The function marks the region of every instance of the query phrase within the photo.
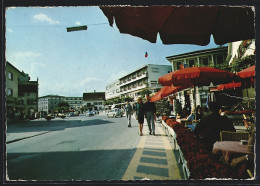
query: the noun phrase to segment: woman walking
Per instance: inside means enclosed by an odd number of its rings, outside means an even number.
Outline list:
[[[144,105],[142,101],[142,99],[140,96],[137,101],[138,101],[136,105],[136,114],[139,125],[139,133],[141,137],[143,135],[142,130],[143,130],[144,116],[144,111],[145,113],[144,109]]]

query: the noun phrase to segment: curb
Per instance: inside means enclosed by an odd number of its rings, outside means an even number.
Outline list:
[[[20,138],[14,140],[8,141],[7,140],[6,144],[14,143],[13,142],[19,141],[30,138],[41,135],[51,132],[52,131],[48,131],[46,132],[45,132],[31,136]]]

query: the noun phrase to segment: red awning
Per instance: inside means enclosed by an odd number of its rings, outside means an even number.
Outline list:
[[[167,74],[159,78],[159,83],[163,85],[169,85],[170,83],[176,86],[190,87],[194,85],[197,86],[205,85],[205,86],[210,84],[211,82],[215,84],[217,84],[231,82],[236,75],[233,73],[226,71],[210,67],[191,67],[189,68],[184,68]]]
[[[158,82],[162,85],[164,86],[168,86],[172,85],[172,77],[174,73],[175,72],[171,72],[167,74],[165,74],[165,75],[158,78]]]
[[[160,89],[151,99],[152,102],[157,101],[163,99],[163,98],[175,93],[184,89],[188,87],[184,87],[178,86],[180,87],[175,87],[172,85],[170,86],[165,86]]]
[[[255,76],[255,65],[252,66],[243,70],[239,72],[238,71],[238,76],[242,78],[253,77]]]
[[[161,88],[155,95],[151,97],[151,102],[154,102],[162,99],[163,98],[161,94],[163,93],[163,91],[168,87],[166,86],[165,86]]]
[[[187,88],[189,87],[182,86],[174,87],[172,84],[171,86],[167,86],[167,88],[163,91],[161,95],[162,97],[166,97],[177,92],[182,90],[186,88]]]
[[[151,6],[147,7],[119,6],[99,6],[108,20],[112,27],[114,22],[115,22],[120,32],[129,34],[136,36],[154,43],[156,42],[157,36],[159,33],[163,44],[188,44],[207,45],[209,44],[211,35],[213,35],[215,43],[219,45],[235,41],[250,39],[255,38],[254,19],[254,12],[251,7],[211,6]]]
[[[236,82],[238,83],[234,83],[222,84],[218,85],[217,88],[218,90],[222,90],[231,89],[240,88],[241,86],[241,82]]]

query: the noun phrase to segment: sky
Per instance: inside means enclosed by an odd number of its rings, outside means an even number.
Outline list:
[[[163,45],[158,35],[157,43],[153,43],[128,34],[121,34],[115,24],[111,28],[106,17],[98,6],[86,7],[22,7],[8,8],[5,15],[6,21],[6,60],[20,70],[28,73],[32,81],[39,79],[39,97],[51,94],[63,96],[71,96],[82,97],[84,92],[105,92],[106,85],[135,70],[147,64],[171,65],[165,57],[200,50],[218,47],[212,39],[209,45],[205,46],[181,44]],[[71,32],[67,32],[66,28],[79,25],[87,25],[87,30]],[[149,54],[145,58],[145,52]]]

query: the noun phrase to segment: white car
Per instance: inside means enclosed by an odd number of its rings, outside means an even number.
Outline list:
[[[86,114],[86,116],[94,116],[94,113],[91,111],[87,111]]]
[[[114,117],[114,118],[119,116],[122,117],[123,117],[123,111],[121,109],[117,108],[110,110],[107,114],[108,117]]]

